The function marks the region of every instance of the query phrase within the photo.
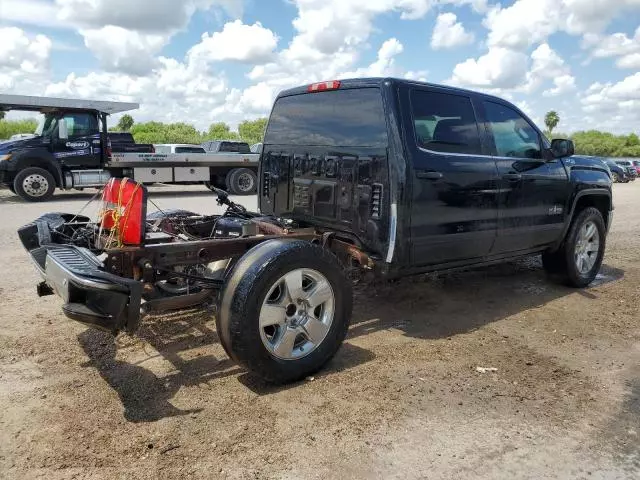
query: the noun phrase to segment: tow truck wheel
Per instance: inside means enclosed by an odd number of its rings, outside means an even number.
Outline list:
[[[241,258],[227,278],[221,294],[220,308],[216,317],[217,330],[222,344],[229,356],[243,366],[270,382],[283,383],[299,380],[319,370],[334,356],[346,336],[352,310],[352,290],[333,254],[317,245],[301,240],[271,240],[258,245]]]
[[[232,194],[239,195],[247,195],[254,194],[257,189],[257,179],[256,174],[249,169],[245,168],[240,168],[231,171],[227,177],[227,185],[228,189]]]
[[[15,193],[23,199],[30,202],[40,202],[48,200],[52,197],[56,187],[55,179],[51,173],[44,169],[37,167],[29,167],[19,172],[15,177],[13,185]]]

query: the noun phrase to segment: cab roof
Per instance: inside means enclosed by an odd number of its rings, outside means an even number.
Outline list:
[[[341,83],[338,89],[347,88],[356,88],[379,87],[385,85],[397,84],[425,86],[437,88],[449,91],[453,93],[457,92],[467,94],[480,95],[489,98],[500,99],[498,97],[480,92],[462,88],[445,85],[419,81],[415,80],[390,77],[371,77],[367,78],[359,78],[335,79]],[[316,82],[296,87],[282,91],[277,95],[280,97],[309,93],[309,87]]]
[[[67,110],[92,111],[109,114],[113,114],[138,109],[139,103],[103,101],[80,99],[74,99],[17,95],[0,94],[0,110],[4,111],[13,110],[35,111],[42,112],[61,109]]]

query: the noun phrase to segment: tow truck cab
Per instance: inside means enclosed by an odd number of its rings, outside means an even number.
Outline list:
[[[105,180],[101,171],[108,155],[107,122],[107,115],[139,108],[137,103],[107,102],[9,95],[0,95],[0,111],[17,110],[39,112],[42,116],[33,138],[24,139],[0,143],[0,184],[7,186],[29,200],[47,199],[55,188],[80,188],[104,185]]]

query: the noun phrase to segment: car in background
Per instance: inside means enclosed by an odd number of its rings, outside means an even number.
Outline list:
[[[10,137],[9,139],[10,141],[26,139],[34,138],[36,136],[35,134],[25,133],[18,133],[20,134],[15,134]]]
[[[155,153],[166,154],[194,153],[198,153],[202,154],[206,153],[205,149],[201,145],[187,144],[154,144],[155,149]]]
[[[612,179],[614,183],[628,183],[630,180],[629,176],[626,173],[625,169],[612,160],[607,158],[602,158],[602,162],[606,164],[609,169],[611,173]]]
[[[133,136],[130,132],[109,132],[107,135],[109,146],[111,153],[155,153],[153,144],[137,144]]]
[[[202,143],[201,145],[207,153],[234,153],[247,154],[251,153],[251,151],[248,143],[239,141],[229,140],[216,140],[212,141],[207,141]]]
[[[640,174],[640,160],[632,160],[633,165],[637,172],[639,176]]]
[[[616,160],[615,163],[625,170],[625,172],[631,181],[633,181],[637,178],[638,174],[638,172],[635,167],[632,161],[630,160]]]
[[[256,143],[252,145],[251,145],[250,149],[252,153],[261,153],[263,148],[263,143]]]

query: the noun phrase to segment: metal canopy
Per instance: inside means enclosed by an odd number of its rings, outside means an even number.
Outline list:
[[[45,97],[0,94],[0,110],[10,110],[41,111],[60,109],[83,110],[91,110],[111,114],[134,110],[139,108],[139,104],[135,103],[73,99]]]

